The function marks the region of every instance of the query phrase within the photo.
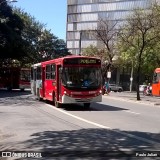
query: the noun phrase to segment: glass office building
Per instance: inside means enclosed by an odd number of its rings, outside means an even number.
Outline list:
[[[72,54],[79,54],[83,48],[85,48],[92,44],[98,47],[101,44],[89,33],[85,31],[92,30],[93,30],[97,27],[98,23],[99,18],[106,18],[112,20],[121,20],[121,21],[125,20],[126,16],[131,13],[134,8],[140,8],[147,9],[152,3],[156,1],[160,1],[160,0],[68,0],[67,3],[67,24],[66,31],[67,29],[66,36],[67,48],[69,49]]]

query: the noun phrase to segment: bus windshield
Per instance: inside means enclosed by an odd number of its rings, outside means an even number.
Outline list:
[[[160,80],[160,73],[156,73],[155,71],[153,78],[153,83],[158,83]]]
[[[90,67],[64,67],[62,71],[62,82],[64,86],[70,89],[96,89],[100,87],[101,83],[101,68],[99,67],[92,67],[88,66]]]

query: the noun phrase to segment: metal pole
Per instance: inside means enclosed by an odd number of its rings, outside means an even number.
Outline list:
[[[131,73],[130,82],[130,92],[132,92],[133,79],[133,60],[132,63]]]

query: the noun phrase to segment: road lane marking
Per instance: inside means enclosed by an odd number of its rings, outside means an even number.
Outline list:
[[[100,128],[108,129],[112,129],[111,128],[97,123],[84,119],[80,117],[76,116],[61,109],[48,105],[50,104],[45,104],[48,106],[52,108],[65,114],[77,119],[85,122],[96,126]]]
[[[103,129],[107,129],[120,134],[126,136],[130,138],[133,138],[137,140],[144,141],[142,142],[148,143],[153,145],[157,144],[160,145],[160,143],[155,141],[149,140],[145,138],[144,138],[131,134],[120,131],[116,130],[118,129],[113,129],[110,127],[106,126],[90,121],[74,115],[70,113],[68,113],[68,112],[61,109],[60,109],[48,104],[44,104],[51,108],[58,111],[63,113],[67,115],[82,121],[93,125]]]
[[[129,111],[125,111],[125,112],[133,114],[139,115],[140,113]]]

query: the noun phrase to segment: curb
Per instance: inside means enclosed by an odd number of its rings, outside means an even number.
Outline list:
[[[140,101],[129,99],[117,97],[112,96],[108,95],[104,95],[102,96],[110,99],[111,99],[123,101],[135,103],[143,104],[147,105],[160,107],[160,103],[156,102],[157,103],[153,102],[144,101],[142,100]]]

